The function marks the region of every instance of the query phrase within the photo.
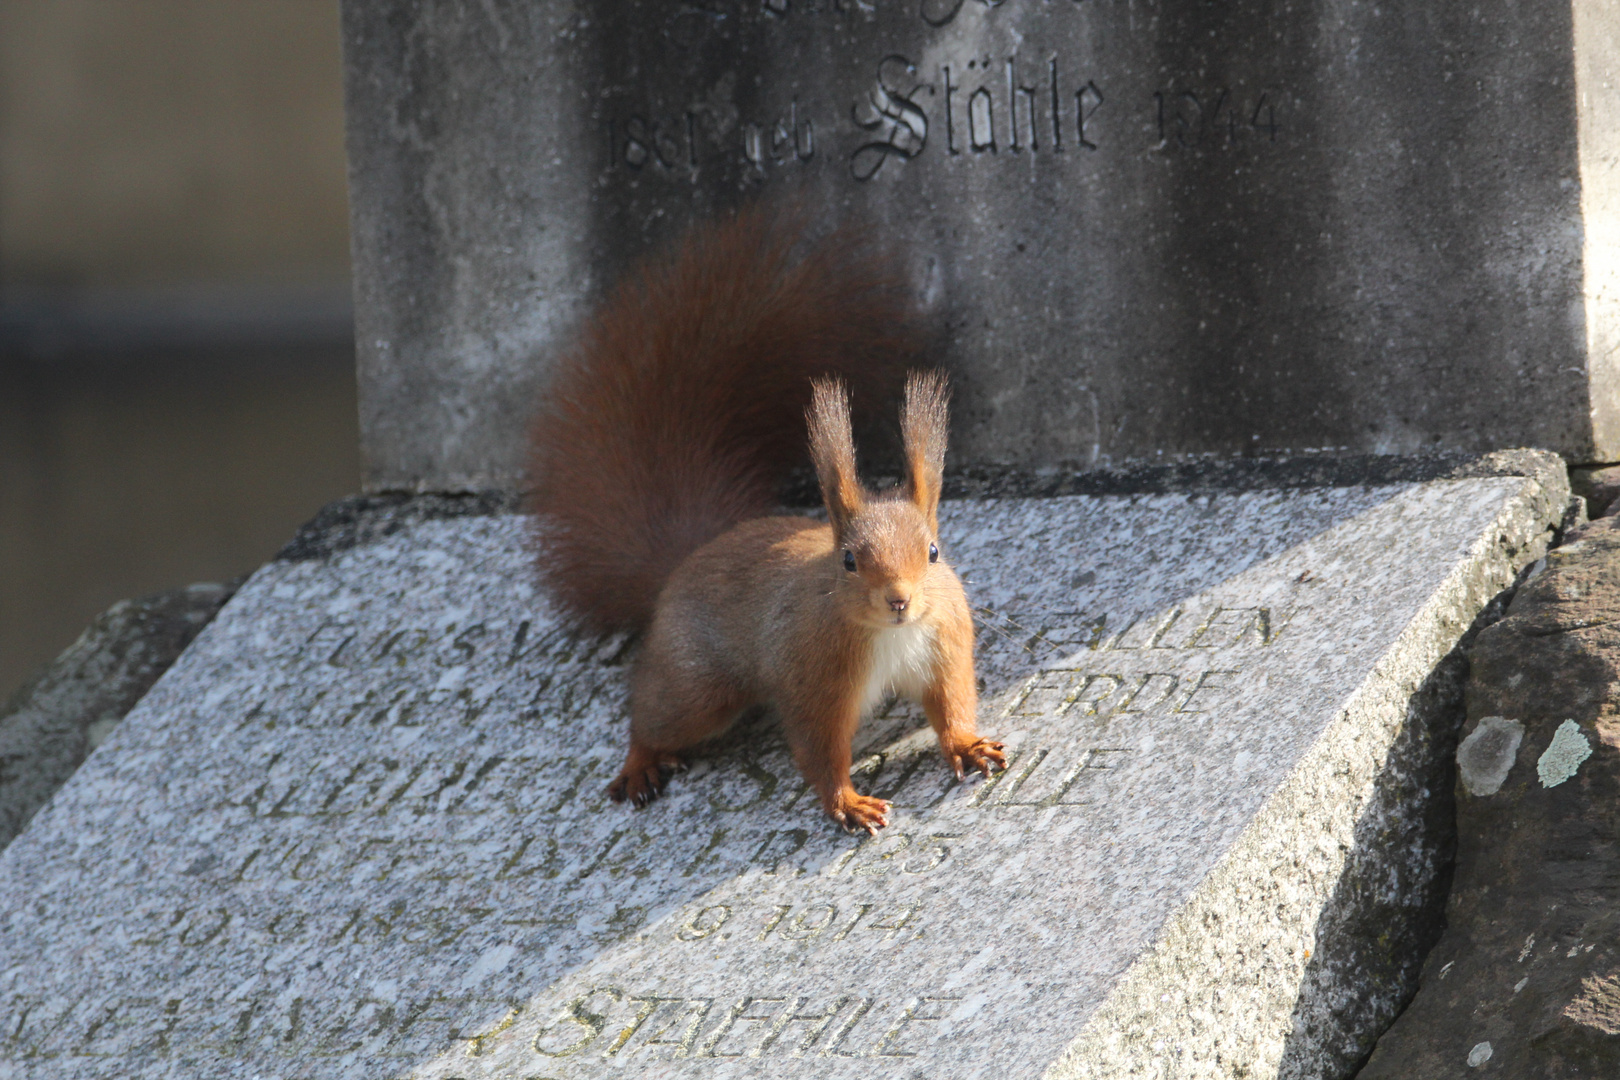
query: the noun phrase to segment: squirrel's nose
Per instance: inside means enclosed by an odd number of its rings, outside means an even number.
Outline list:
[[[888,602],[891,609],[897,613],[905,611],[909,605],[909,598],[890,598]]]

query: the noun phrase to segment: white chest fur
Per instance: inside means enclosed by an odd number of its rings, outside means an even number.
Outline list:
[[[863,716],[877,707],[892,692],[918,701],[934,677],[938,657],[936,637],[933,627],[921,623],[879,630],[872,638],[869,673],[862,693],[861,712]]]

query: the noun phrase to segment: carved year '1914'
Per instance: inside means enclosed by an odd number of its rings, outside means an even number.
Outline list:
[[[726,940],[759,943],[777,941],[800,943],[842,942],[859,929],[861,942],[874,937],[888,942],[901,934],[910,939],[924,936],[916,920],[920,904],[847,903],[843,905],[824,903],[773,904],[768,910],[734,918],[737,912],[733,904],[712,904],[692,912],[674,932],[674,939],[683,942]]]

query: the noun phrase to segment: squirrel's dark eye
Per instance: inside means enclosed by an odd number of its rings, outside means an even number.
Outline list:
[[[843,565],[847,572],[855,573],[857,568],[855,557],[852,551],[846,549],[843,554]]]
[[[937,562],[939,556],[939,552],[937,547],[934,543],[930,543],[928,551],[930,563]]]

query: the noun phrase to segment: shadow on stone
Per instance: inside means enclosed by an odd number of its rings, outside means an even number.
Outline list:
[[[1385,1030],[1415,994],[1422,961],[1441,934],[1455,856],[1454,755],[1462,713],[1462,691],[1467,672],[1464,644],[1453,649],[1411,698],[1405,722],[1355,829],[1355,841],[1338,885],[1322,913],[1293,1014],[1293,1027],[1278,1070],[1279,1077],[1352,1077],[1371,1052],[1376,1033]],[[1499,602],[1493,602],[1468,635],[1501,616]]]

